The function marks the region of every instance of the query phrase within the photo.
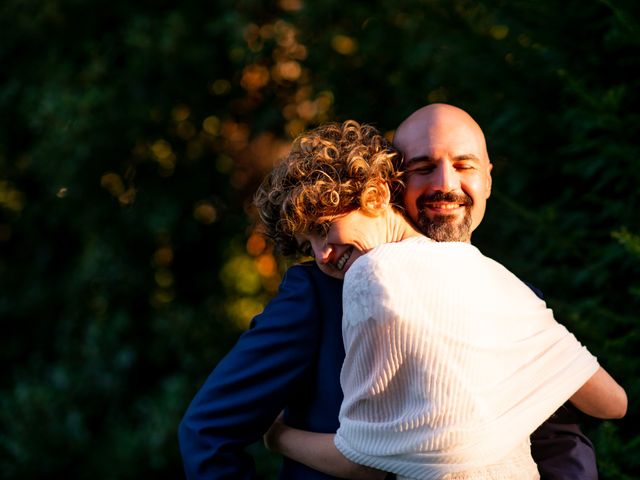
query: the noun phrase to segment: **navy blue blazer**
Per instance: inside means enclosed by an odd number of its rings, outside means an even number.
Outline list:
[[[277,415],[285,408],[285,423],[306,430],[333,434],[338,428],[338,413],[343,397],[339,380],[341,367],[345,356],[341,330],[342,306],[342,282],[324,275],[312,261],[290,268],[286,273],[277,296],[268,304],[263,313],[254,318],[249,330],[242,334],[233,348],[219,363],[191,402],[179,426],[179,441],[187,480],[248,480],[257,478],[252,458],[244,451],[247,446],[260,440]],[[592,445],[576,425],[567,423],[565,417],[558,417],[559,423],[548,422],[540,428],[547,428],[539,436],[543,449],[536,454],[536,435],[532,436],[534,454],[543,479],[597,479]],[[284,457],[279,476],[280,480],[327,480],[336,478],[318,472]]]

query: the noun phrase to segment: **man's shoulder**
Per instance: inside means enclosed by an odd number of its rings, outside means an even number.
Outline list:
[[[343,281],[329,276],[322,272],[314,261],[307,261],[292,266],[287,269],[282,282],[310,281],[317,286],[331,285],[338,288],[341,288]]]
[[[323,273],[314,262],[305,262],[289,267],[286,271],[278,290],[278,294],[274,297],[273,301],[288,299],[291,301],[303,301],[307,304],[320,303],[328,303],[341,302],[343,281],[331,277]]]
[[[533,291],[540,299],[544,300],[544,295],[542,291],[543,290],[541,290],[532,284],[527,281],[522,280],[524,281],[522,282]]]

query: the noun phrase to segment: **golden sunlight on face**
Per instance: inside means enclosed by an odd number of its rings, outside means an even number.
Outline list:
[[[484,137],[480,128],[466,113],[456,108],[447,106],[437,106],[423,109],[409,119],[399,128],[395,144],[403,151],[407,173],[404,201],[408,214],[424,234],[437,241],[470,241],[471,233],[481,222],[485,212],[487,200],[491,191],[491,164],[488,157]]]
[[[322,272],[334,278],[342,279],[355,260],[373,248],[387,241],[381,217],[368,215],[359,210],[355,210],[345,214],[321,218],[316,221],[318,228],[313,231],[295,235],[301,252],[314,258],[316,263]]]

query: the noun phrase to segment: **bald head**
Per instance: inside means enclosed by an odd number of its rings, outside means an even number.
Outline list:
[[[421,108],[413,113],[397,127],[393,143],[403,154],[405,168],[407,172],[404,202],[408,214],[424,234],[438,241],[470,241],[471,233],[482,220],[491,188],[491,166],[483,132],[473,118],[462,109],[446,104],[432,104]]]
[[[480,127],[470,115],[462,109],[448,104],[437,103],[425,106],[414,112],[399,125],[394,136],[393,143],[406,157],[411,156],[416,149],[420,152],[420,145],[437,145],[447,143],[451,137],[457,137],[461,140],[466,139],[476,142],[478,151],[482,153],[485,160],[489,162],[484,135]]]

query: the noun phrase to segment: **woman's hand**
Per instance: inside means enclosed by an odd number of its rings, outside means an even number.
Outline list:
[[[304,431],[289,426],[284,423],[283,415],[281,412],[263,437],[264,444],[268,450],[282,455],[328,475],[355,480],[384,480],[385,472],[353,463],[341,454],[334,444],[334,434],[321,433]]]
[[[263,439],[265,447],[270,451],[277,453],[282,454],[280,440],[282,436],[286,433],[287,429],[291,428],[284,423],[284,415],[282,411],[275,420],[267,432],[264,434]]]

